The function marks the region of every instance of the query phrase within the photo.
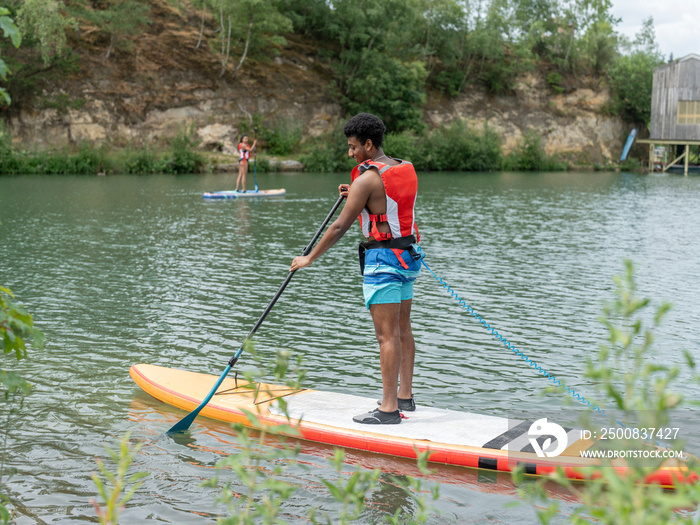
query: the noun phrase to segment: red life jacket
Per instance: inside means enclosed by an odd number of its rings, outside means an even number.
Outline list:
[[[248,160],[250,157],[250,150],[245,150],[243,147],[243,142],[238,143],[239,158],[242,159]]]
[[[366,161],[353,168],[351,175],[352,182],[369,168],[376,168],[381,176],[387,200],[386,213],[382,214],[371,214],[366,207],[361,213],[359,219],[363,234],[367,239],[371,236],[376,240],[380,241],[412,235],[416,235],[416,241],[421,240],[414,218],[414,211],[417,192],[417,177],[414,167],[410,162],[397,159],[401,163],[395,166],[375,161]],[[383,222],[389,223],[390,233],[378,231],[377,224]]]

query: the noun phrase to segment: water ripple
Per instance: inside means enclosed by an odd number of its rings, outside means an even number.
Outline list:
[[[36,392],[27,398],[21,419],[13,418],[8,463],[20,470],[8,486],[21,516],[18,524],[94,522],[92,472],[97,469],[93,460],[128,429],[147,442],[135,465],[152,474],[125,514],[125,523],[154,519],[169,523],[213,523],[221,510],[212,491],[198,486],[210,476],[214,462],[237,449],[226,425],[198,420],[189,443],[153,440],[183,415],[141,394],[128,377],[129,365],[142,361],[219,375],[286,277],[291,258],[300,253],[335,201],[335,188],[345,177],[268,174],[270,187],[287,187],[287,197],[269,201],[205,202],[200,192],[227,183],[221,176],[163,177],[0,177],[0,243],[4,248],[0,284],[12,288],[47,336],[47,347],[15,367],[33,382]],[[699,260],[696,225],[700,220],[699,178],[598,173],[594,174],[428,174],[422,180],[417,212],[429,264],[464,300],[530,358],[587,397],[594,388],[583,376],[585,359],[594,355],[606,334],[598,319],[603,301],[613,297],[612,276],[621,272],[623,257],[636,261],[639,292],[658,301],[671,300],[675,306],[655,338],[661,363],[681,364],[683,348],[700,358]],[[312,267],[298,272],[254,339],[257,352],[266,360],[283,348],[303,357],[310,387],[374,396],[380,394],[379,354],[370,317],[363,304],[356,258],[357,226]],[[413,314],[417,353],[415,392],[420,404],[496,414],[564,406],[564,395],[540,395],[547,382],[477,324],[426,272],[417,282]],[[485,512],[484,500],[498,508],[515,496],[491,493],[493,482],[460,481],[466,468],[449,477],[440,506],[455,522],[529,523],[533,519],[516,511]],[[313,469],[292,474],[302,491],[290,500],[287,515],[299,518],[317,500],[332,510],[317,477],[335,477],[325,462],[331,452],[307,446],[303,458]],[[378,464],[388,458],[350,453],[359,463]],[[686,374],[681,377],[689,397],[698,397],[698,389]],[[387,505],[378,494],[370,512],[380,512]],[[252,357],[243,355],[239,367],[254,367]]]

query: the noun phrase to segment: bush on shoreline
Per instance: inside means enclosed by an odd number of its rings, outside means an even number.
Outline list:
[[[80,144],[76,151],[65,147],[59,150],[37,151],[20,150],[13,147],[11,134],[0,127],[0,175],[37,174],[64,175],[87,175],[123,173],[130,174],[171,174],[200,173],[206,169],[205,155],[196,150],[197,144],[194,128],[183,129],[171,142],[168,149],[158,151],[148,147],[134,148],[130,147],[116,152],[106,144],[95,146],[86,142]]]
[[[439,128],[426,135],[419,135],[412,131],[386,134],[383,150],[391,156],[412,161],[418,171],[486,172],[493,171],[565,171],[570,167],[555,156],[548,156],[543,148],[541,136],[534,131],[525,134],[515,149],[508,155],[503,154],[499,133],[485,125],[481,128],[472,128],[464,120],[455,120],[451,124]],[[203,173],[212,169],[203,153],[197,150],[198,143],[192,127],[182,130],[171,142],[167,149],[160,150],[147,146],[135,148],[130,146],[116,151],[106,145],[94,146],[83,142],[77,150],[29,151],[16,149],[8,132],[0,129],[0,174],[69,174],[86,175],[122,173],[127,174],[170,174]],[[294,149],[307,172],[318,173],[346,172],[352,169],[354,162],[347,154],[347,142],[338,124],[328,135],[310,140]],[[258,158],[258,171],[265,172],[275,170],[266,158]],[[285,133],[280,131],[279,142],[288,145],[296,141],[286,140]]]
[[[470,128],[464,120],[455,120],[448,126],[439,128],[426,137],[420,137],[410,132],[387,134],[383,148],[386,153],[394,157],[410,160],[419,171],[450,171],[473,172],[506,171],[564,171],[568,169],[568,165],[554,156],[547,155],[541,143],[541,136],[534,132],[526,134],[515,149],[507,156],[503,154],[499,133],[485,125],[480,129]]]
[[[541,136],[532,130],[525,133],[515,149],[506,157],[503,160],[502,168],[506,171],[566,171],[568,167],[567,163],[560,160],[555,156],[550,156],[546,154],[542,145]]]

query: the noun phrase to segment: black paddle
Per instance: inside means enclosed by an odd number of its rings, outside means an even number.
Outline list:
[[[208,403],[212,398],[221,384],[237,361],[243,350],[245,344],[253,335],[261,325],[275,304],[290,281],[296,270],[290,272],[285,280],[239,348],[235,354],[230,360],[226,368],[216,383],[207,396],[198,407],[168,430],[167,434],[171,434],[186,431],[190,426],[199,413]],[[311,251],[315,243],[334,214],[345,197],[340,196],[321,226],[311,241],[302,252],[302,255],[308,255]]]

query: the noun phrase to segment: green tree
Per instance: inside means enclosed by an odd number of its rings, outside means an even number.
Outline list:
[[[15,48],[19,47],[21,40],[21,35],[14,21],[10,16],[10,11],[4,7],[0,7],[0,28],[3,32],[3,36],[10,39],[12,44]],[[0,56],[0,77],[3,81],[7,79],[7,75],[12,72]],[[10,97],[6,90],[2,87],[0,87],[0,99],[9,105],[11,101]]]
[[[109,36],[109,44],[105,52],[104,59],[108,59],[116,49],[130,50],[134,38],[143,33],[150,21],[148,17],[150,10],[149,6],[137,0],[95,0],[95,2],[78,4],[77,12],[83,18],[96,26],[102,32]]]
[[[219,30],[218,43],[221,60],[221,66],[220,77],[225,76],[232,51],[238,50],[239,56],[238,61],[232,73],[231,78],[235,77],[242,67],[249,55],[264,57],[273,56],[281,46],[287,44],[283,34],[291,32],[293,28],[292,20],[283,13],[275,0],[210,0],[209,7],[219,20]]]
[[[327,40],[324,36],[329,23],[332,12],[331,4],[325,0],[278,0],[276,4],[280,12],[292,22],[293,31],[297,34],[301,34],[318,39]],[[326,49],[320,45],[319,53],[323,53]]]
[[[474,54],[477,58],[477,65],[473,72],[473,78],[480,80],[490,93],[498,94],[510,89],[515,78],[521,71],[520,66],[527,64],[526,53],[521,57],[524,49],[514,44],[512,19],[513,13],[507,0],[493,0],[487,11],[486,16],[480,20],[471,35]],[[467,79],[465,75],[465,83]]]
[[[326,29],[328,36],[335,44],[337,50],[336,59],[333,63],[335,86],[347,111],[354,113],[358,111],[372,111],[385,120],[390,131],[419,127],[425,95],[424,88],[426,73],[422,46],[413,41],[408,28],[414,26],[418,17],[416,1],[406,2],[395,0],[364,0],[360,2],[349,0],[340,0],[333,3],[333,9]]]
[[[410,38],[423,45],[423,55],[428,75],[427,84],[453,95],[457,94],[463,84],[464,75],[463,71],[468,70],[473,57],[467,44],[469,36],[469,22],[467,6],[453,0],[438,0],[434,1],[424,0],[419,8],[424,14],[416,23],[411,25],[413,33]]]
[[[614,32],[611,24],[606,21],[598,21],[590,27],[583,36],[580,43],[581,53],[581,59],[584,67],[596,75],[602,75],[607,72],[618,55],[618,37]]]
[[[66,30],[71,27],[75,27],[75,22],[65,14],[65,5],[59,0],[25,0],[18,11],[18,23],[23,35],[31,38],[36,42],[42,59],[45,65],[50,63],[54,58],[62,56],[68,48],[66,34]]]
[[[540,33],[541,37],[542,24],[552,20],[558,15],[559,3],[555,0],[517,0],[513,3],[514,15],[514,20],[523,34],[536,34]]]
[[[267,55],[276,53],[277,49],[286,44],[286,39],[281,35],[292,31],[292,21],[279,11],[274,0],[241,0],[238,6],[239,18],[242,24],[237,28],[241,34],[245,30],[245,39],[239,60],[232,74],[232,79],[241,68],[249,52],[259,52],[264,49]]]
[[[528,42],[531,50],[554,65],[560,73],[577,73],[583,71],[592,71],[596,73],[603,71],[614,57],[617,40],[611,28],[619,22],[611,13],[612,4],[611,0],[567,0],[559,2],[552,0],[518,0],[514,16],[524,40]]]
[[[655,30],[653,24],[653,17],[649,17],[643,21],[642,27],[635,37],[631,45],[633,51],[641,52],[655,56],[661,60],[662,58],[656,39]]]
[[[612,94],[612,107],[615,112],[627,118],[650,126],[651,110],[651,99],[653,80],[653,70],[662,63],[659,59],[642,52],[634,52],[631,54],[620,57],[612,66],[609,72],[608,79]]]
[[[345,108],[352,114],[367,111],[375,114],[383,119],[389,131],[400,131],[406,129],[421,130],[422,108],[426,97],[423,86],[426,75],[423,63],[418,61],[405,63],[398,59],[382,54],[365,51],[357,69],[357,74],[348,80],[343,100]]]
[[[425,147],[422,151],[420,157],[411,159],[419,170],[478,171],[490,171],[496,168],[500,168],[502,155],[500,140],[498,133],[484,125],[482,129],[471,128],[465,121],[459,119],[452,122],[449,126],[440,128],[430,136],[431,147]]]
[[[6,64],[12,71],[12,76],[8,78],[4,87],[14,101],[12,107],[17,109],[35,93],[36,87],[40,82],[49,79],[49,75],[54,73],[58,76],[66,72],[71,65],[71,49],[67,42],[66,31],[76,26],[74,20],[68,16],[62,2],[55,0],[7,0],[6,6],[15,20],[22,38],[22,46],[18,50],[7,43],[0,42],[0,51]]]
[[[653,20],[650,16],[644,23],[643,27],[637,35],[632,43],[623,42],[623,46],[629,49],[629,53],[621,56],[614,62],[609,71],[608,80],[612,97],[611,105],[614,112],[636,122],[645,123],[649,128],[651,115],[651,101],[654,69],[663,64],[663,59],[655,40],[653,25]]]

